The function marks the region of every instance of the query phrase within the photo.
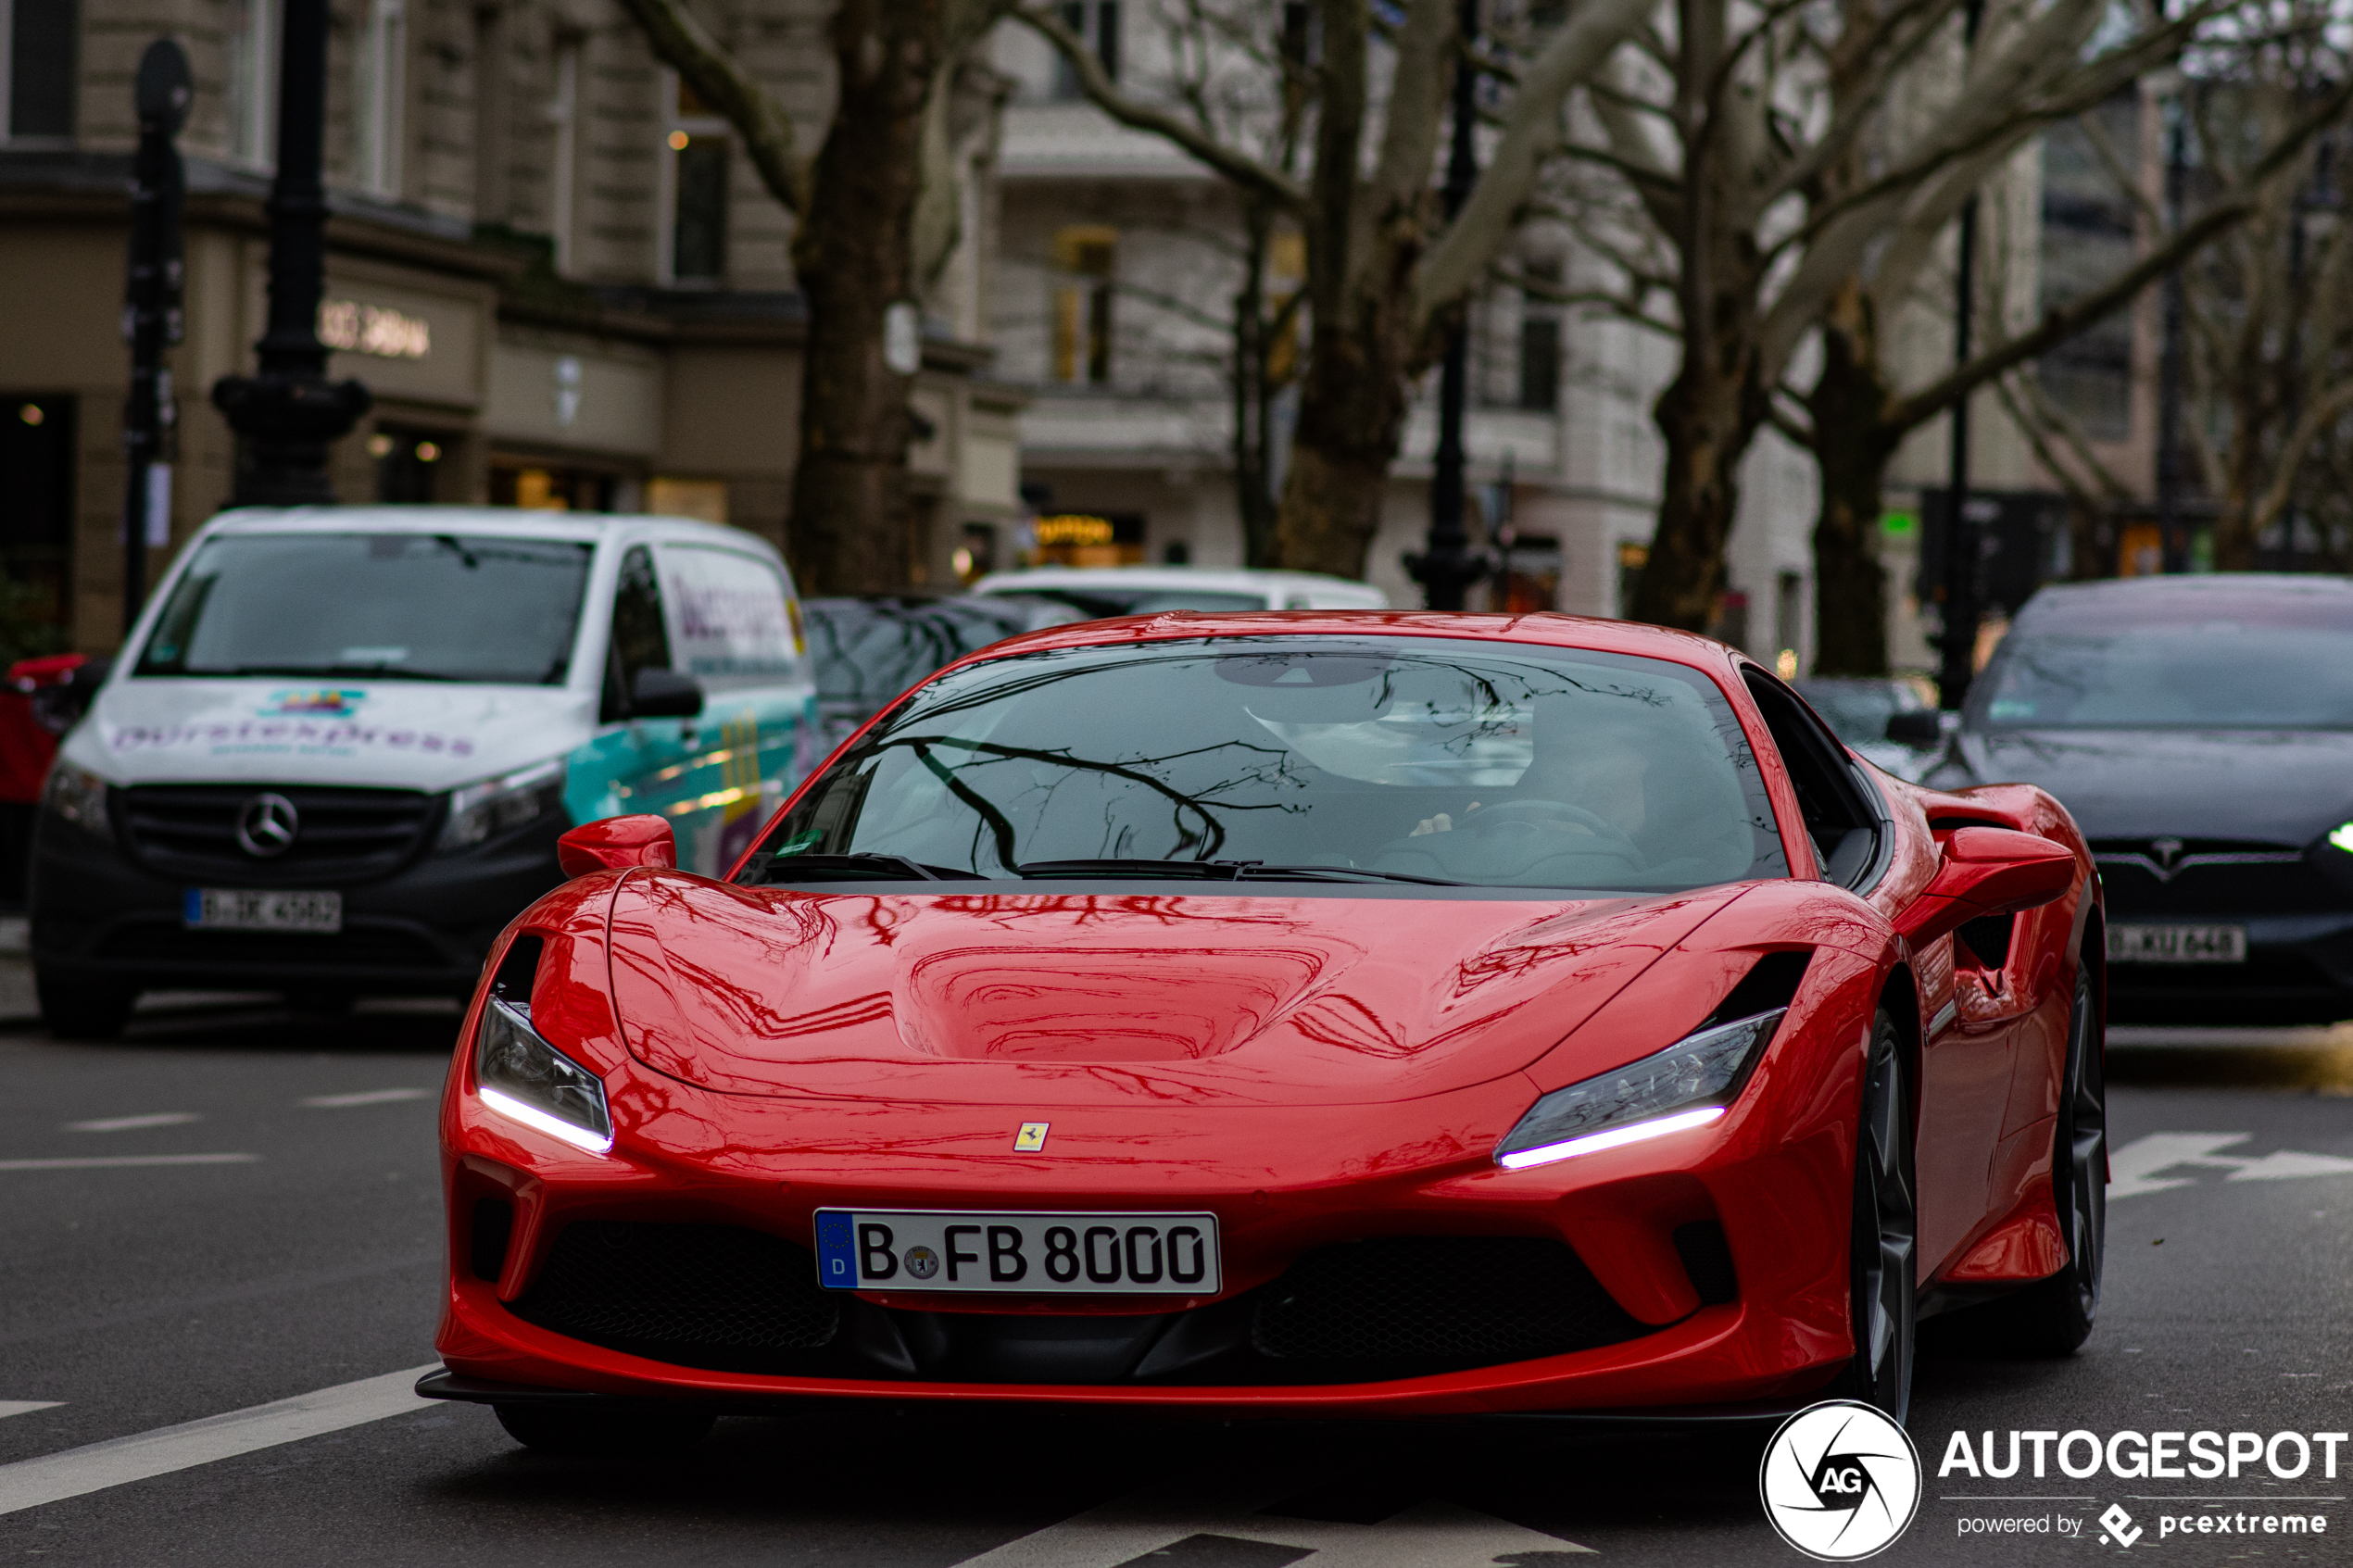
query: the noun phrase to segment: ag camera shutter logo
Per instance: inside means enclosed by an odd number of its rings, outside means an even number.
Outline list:
[[[1759,1474],[1760,1497],[1768,1521],[1786,1544],[1818,1562],[1853,1562],[1873,1556],[1901,1537],[1916,1514],[1922,1490],[1922,1472],[1917,1450],[1901,1426],[1878,1409],[1853,1401],[1831,1400],[1808,1407],[1782,1424],[1767,1448]]]

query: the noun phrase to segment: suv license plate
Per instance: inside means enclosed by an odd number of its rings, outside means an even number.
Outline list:
[[[341,892],[211,889],[189,889],[184,895],[183,923],[189,929],[335,934],[342,928]]]
[[[821,1210],[814,1215],[821,1286],[839,1289],[1049,1295],[1115,1294],[1209,1296],[1221,1289],[1216,1220],[1210,1213],[998,1212]]]
[[[2117,925],[2108,931],[2108,959],[2113,962],[2176,964],[2212,963],[2244,963],[2246,959],[2246,929],[2237,925]]]

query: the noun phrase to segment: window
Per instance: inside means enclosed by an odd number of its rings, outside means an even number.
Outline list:
[[[610,722],[627,711],[626,694],[633,690],[636,675],[646,670],[670,670],[671,658],[661,590],[650,553],[644,546],[630,548],[622,564],[612,612],[603,718]]]
[[[76,400],[70,396],[0,394],[0,471],[8,481],[0,486],[0,655],[11,659],[62,649],[71,620],[70,571],[74,528]]]
[[[1060,230],[1054,240],[1055,269],[1068,280],[1053,289],[1051,373],[1054,381],[1069,383],[1108,384],[1112,378],[1113,313],[1113,278],[1116,251],[1116,231],[1105,226],[1081,225]]]
[[[1793,693],[1753,668],[1744,672],[1750,692],[1780,755],[1800,807],[1801,816],[1825,878],[1843,886],[1857,887],[1878,860],[1880,813],[1865,797],[1856,773],[1843,747]]]
[[[671,112],[665,135],[670,196],[664,260],[666,282],[710,285],[724,279],[725,272],[730,170],[729,146],[724,120],[711,112],[684,81],[672,77]]]
[[[1522,293],[1518,349],[1518,406],[1525,410],[1553,412],[1558,408],[1562,326],[1556,309],[1529,294]],[[1532,281],[1557,288],[1564,271],[1559,262],[1530,262],[1526,269]]]
[[[361,189],[382,195],[397,196],[401,185],[401,143],[404,132],[406,31],[403,0],[372,0],[359,32],[354,56],[354,125],[352,175]]]
[[[230,0],[228,29],[224,40],[226,144],[231,156],[248,164],[267,167],[274,163],[274,115],[278,61],[275,0]]]
[[[0,90],[6,90],[5,122],[9,139],[66,139],[74,135],[78,66],[78,6],[74,0],[0,0],[0,14],[7,24],[0,35],[7,49],[4,70],[0,70]]]
[[[1805,605],[1804,578],[1800,572],[1781,571],[1777,578],[1777,622],[1778,641],[1777,671],[1785,679],[1794,678],[1798,671],[1801,649],[1805,646],[1803,620]]]
[[[1071,0],[1055,7],[1064,26],[1084,41],[1114,82],[1120,78],[1121,19],[1118,0]],[[1076,72],[1057,54],[1054,95],[1060,99],[1074,99],[1083,95]]]
[[[559,37],[554,46],[552,92],[546,111],[552,132],[548,225],[554,246],[554,262],[559,272],[570,272],[573,263],[577,166],[579,83],[584,42],[576,34]]]
[[[444,433],[380,426],[365,445],[376,467],[377,501],[387,504],[429,503],[438,500],[436,480],[448,457],[449,437]]]

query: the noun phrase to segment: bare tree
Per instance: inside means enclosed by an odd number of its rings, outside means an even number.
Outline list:
[[[1377,9],[1365,0],[1315,0],[1313,6],[1278,6],[1240,0],[1159,0],[1165,28],[1189,44],[1162,80],[1139,90],[1116,82],[1050,5],[1025,4],[1016,16],[1052,44],[1087,95],[1115,121],[1165,139],[1304,235],[1310,340],[1271,558],[1283,566],[1361,576],[1407,414],[1413,381],[1434,361],[1444,333],[1511,238],[1546,163],[1564,147],[1564,108],[1570,95],[1641,23],[1649,0],[1587,0],[1518,59],[1491,61],[1495,100],[1487,166],[1457,219],[1443,222],[1432,182],[1453,73],[1465,57],[1457,0],[1409,0]],[[1248,124],[1221,117],[1211,85],[1233,72],[1282,85],[1283,93],[1257,94],[1268,110]],[[1288,164],[1277,104],[1295,94],[1308,167],[1302,180]]]
[[[820,594],[895,589],[910,579],[907,471],[912,370],[886,351],[894,310],[902,333],[913,331],[921,296],[955,247],[960,209],[949,116],[954,76],[969,52],[1013,0],[840,0],[828,23],[837,98],[824,138],[813,157],[804,153],[791,116],[683,0],[620,0],[658,56],[734,128],[767,190],[796,220],[790,256],[810,316],[786,552],[805,590]]]
[[[1957,0],[1856,0],[1840,6],[1680,0],[1589,93],[1593,119],[1556,194],[1556,210],[1620,270],[1625,287],[1616,307],[1679,335],[1679,370],[1654,408],[1667,451],[1660,518],[1634,610],[1638,618],[1697,630],[1709,622],[1721,591],[1740,463],[1768,421],[1813,445],[1823,465],[1831,602],[1872,596],[1841,583],[1841,532],[1861,535],[1877,518],[1879,482],[1900,433],[2074,325],[2049,321],[1993,357],[1911,395],[1894,420],[1870,416],[1892,397],[1877,338],[1931,266],[1959,207],[2033,135],[2178,55],[2223,2],[2184,6],[2176,18],[2115,13],[2106,0],[1992,0],[1976,47],[1961,55]],[[1809,340],[1824,348],[1808,422],[1792,410],[1810,397],[1787,386]]]

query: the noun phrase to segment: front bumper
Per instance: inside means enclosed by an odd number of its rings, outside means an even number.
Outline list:
[[[30,901],[32,958],[43,972],[71,984],[109,984],[139,989],[273,990],[312,988],[389,994],[467,996],[476,984],[490,947],[513,916],[561,881],[554,842],[566,825],[558,814],[467,851],[416,856],[387,876],[334,885],[343,895],[343,930],[333,935],[194,931],[183,924],[187,881],[148,872],[116,842],[98,838],[44,813],[37,824],[31,859]],[[233,881],[224,876],[204,885],[292,886],[283,881]]]
[[[443,1122],[452,1266],[436,1347],[464,1386],[749,1402],[817,1398],[1033,1402],[1333,1415],[1436,1416],[1668,1409],[1691,1414],[1781,1411],[1828,1382],[1849,1358],[1847,1236],[1855,1090],[1851,1052],[1804,1064],[1813,1093],[1753,1092],[1716,1124],[1515,1173],[1495,1168],[1487,1153],[1534,1098],[1521,1076],[1399,1105],[1338,1110],[1121,1106],[1054,1112],[1052,1156],[1012,1155],[1014,1115],[999,1107],[855,1104],[711,1094],[623,1060],[605,1075],[618,1135],[609,1156],[586,1154],[494,1115],[468,1090],[462,1052]],[[1227,1288],[1220,1297],[1072,1300],[816,1291],[812,1216],[817,1208],[976,1208],[1212,1210],[1219,1217]],[[1303,1261],[1349,1248],[1430,1242],[1552,1246],[1600,1296],[1582,1345],[1555,1353],[1482,1363],[1475,1349],[1449,1358],[1270,1353],[1265,1308],[1297,1285]],[[573,1228],[744,1236],[779,1261],[769,1297],[794,1291],[803,1312],[797,1347],[661,1346],[595,1311],[550,1307],[550,1280],[576,1280],[578,1260],[548,1268]]]
[[[2107,970],[2109,1021],[2123,1023],[2329,1022],[2353,1016],[2353,909],[2284,914],[2167,909],[2161,912],[2141,912],[2111,904],[2108,917],[2113,925],[2233,925],[2245,927],[2247,942],[2246,962],[2171,964],[2113,961]]]

